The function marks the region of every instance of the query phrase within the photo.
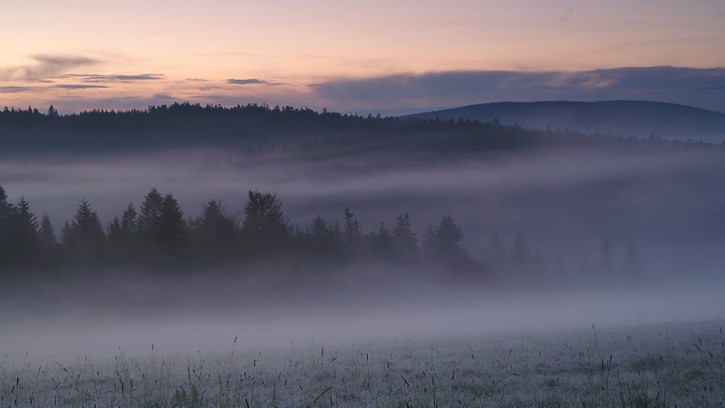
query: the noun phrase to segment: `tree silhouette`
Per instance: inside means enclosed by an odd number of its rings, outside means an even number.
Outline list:
[[[633,277],[637,275],[641,272],[641,262],[638,251],[634,243],[630,242],[628,245],[623,263],[622,268],[628,277]]]
[[[108,241],[110,245],[110,255],[114,258],[116,262],[129,263],[132,261],[138,250],[139,235],[138,230],[137,213],[132,203],[129,203],[123,213],[120,220],[116,215],[108,228]]]
[[[151,250],[155,243],[159,227],[163,201],[163,197],[156,188],[153,188],[145,197],[141,205],[140,212],[138,215],[137,228],[137,232],[146,250]]]
[[[227,257],[233,255],[236,243],[237,227],[233,218],[225,214],[222,204],[218,201],[214,200],[210,200],[202,206],[202,215],[193,223],[194,236],[193,240],[195,246],[201,257],[208,260],[212,260],[219,257]]]
[[[186,229],[186,222],[183,215],[183,212],[177,201],[171,194],[167,194],[163,199],[159,216],[157,240],[164,254],[164,255],[178,257],[187,255],[184,251],[188,243]]]
[[[375,258],[386,261],[392,260],[394,255],[394,246],[393,239],[388,229],[382,222],[377,231],[372,232],[368,237],[371,253]]]
[[[426,257],[433,262],[445,264],[452,266],[460,266],[470,260],[466,251],[459,245],[463,235],[462,229],[456,223],[452,216],[446,214],[440,220],[435,231],[431,228],[427,231],[424,246],[426,253]]]
[[[12,220],[13,206],[7,201],[8,197],[2,186],[0,186],[0,268],[6,265],[7,262],[11,253],[7,245],[11,242],[10,225]]]
[[[531,255],[525,236],[522,231],[517,229],[514,238],[510,257],[512,265],[517,268],[527,268]]]
[[[64,250],[74,261],[87,262],[96,261],[102,257],[102,250],[105,238],[101,224],[97,214],[86,200],[82,200],[72,221],[64,225],[62,232],[61,243]]]
[[[502,268],[505,264],[507,256],[507,251],[506,247],[497,230],[495,230],[488,244],[488,261],[492,267],[497,268]]]
[[[282,203],[277,199],[276,194],[262,193],[255,191],[249,191],[247,201],[244,208],[244,217],[241,231],[244,245],[252,251],[257,253],[268,252],[281,252],[288,248],[291,235],[291,228],[282,210]]]
[[[611,242],[607,239],[605,239],[601,247],[600,254],[600,268],[605,274],[610,275],[614,272],[614,261],[613,248]]]
[[[416,235],[412,230],[409,213],[405,213],[397,217],[392,232],[392,241],[394,258],[398,261],[404,263],[418,262],[419,254],[418,241]]]
[[[40,250],[39,254],[41,263],[48,268],[52,268],[57,267],[60,261],[60,255],[59,246],[54,229],[50,219],[47,214],[44,214],[41,220],[39,232],[38,245]]]
[[[31,258],[38,250],[37,245],[39,237],[37,218],[30,211],[28,202],[22,197],[13,209],[8,233],[10,238],[7,243],[7,248],[12,258],[21,260]]]
[[[351,258],[356,258],[361,253],[361,245],[362,231],[359,223],[350,209],[346,208],[344,211],[344,219],[343,240],[345,244],[346,251],[346,255]]]

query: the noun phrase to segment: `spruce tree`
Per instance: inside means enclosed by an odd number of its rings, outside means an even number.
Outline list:
[[[415,233],[412,230],[409,213],[405,213],[397,217],[392,232],[392,239],[393,253],[396,260],[405,263],[410,263],[418,261],[419,255],[418,240]]]

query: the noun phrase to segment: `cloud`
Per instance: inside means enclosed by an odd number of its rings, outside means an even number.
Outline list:
[[[35,89],[35,88],[30,87],[16,86],[2,86],[4,87],[0,87],[0,93],[19,93],[31,91]]]
[[[162,74],[137,74],[133,75],[123,74],[108,75],[102,74],[89,74],[85,75],[76,75],[70,76],[84,82],[130,82],[153,81],[163,80],[166,77]]]
[[[99,64],[101,61],[96,59],[80,56],[44,55],[35,55],[31,57],[36,63],[18,67],[0,69],[0,79],[5,80],[41,80],[45,77],[61,74],[75,68]]]
[[[572,72],[564,71],[529,72],[525,71],[458,71],[422,74],[402,74],[360,79],[338,79],[310,85],[312,92],[329,107],[339,106],[344,110],[372,110],[409,112],[487,102],[508,101],[632,99],[679,103],[721,111],[725,111],[725,68],[704,69],[665,67],[649,67],[645,68],[622,68]]]
[[[100,85],[95,85],[73,84],[58,84],[60,85],[56,85],[52,86],[52,88],[56,88],[70,90],[96,89],[101,89],[108,88],[108,86]]]
[[[172,101],[178,99],[173,96],[169,94],[163,93],[158,93],[153,95],[153,99],[156,100],[163,100]]]
[[[266,85],[271,84],[270,82],[254,78],[250,78],[252,79],[229,79],[228,78],[227,83],[233,85],[262,85],[262,84]]]

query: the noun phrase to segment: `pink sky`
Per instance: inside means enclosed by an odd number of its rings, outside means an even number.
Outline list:
[[[725,67],[725,2],[712,0],[682,1],[507,1],[366,1],[255,2],[224,0],[203,1],[49,1],[43,0],[0,5],[2,44],[0,48],[0,106],[45,107],[52,103],[64,112],[94,108],[140,108],[173,100],[224,104],[262,102],[349,111],[375,109],[375,103],[357,104],[321,93],[316,85],[391,76],[454,72],[507,71],[588,71],[603,68],[669,66],[703,68]],[[441,101],[380,98],[377,107],[382,111],[405,110],[489,101],[496,96],[471,95]],[[545,87],[557,86],[549,80]]]

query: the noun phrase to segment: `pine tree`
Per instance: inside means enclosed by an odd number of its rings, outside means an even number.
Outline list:
[[[354,258],[358,256],[360,252],[360,249],[362,233],[360,225],[358,221],[350,210],[347,207],[344,211],[344,222],[343,239],[346,249],[347,256]]]
[[[65,224],[62,232],[61,243],[66,252],[76,261],[86,262],[95,261],[102,257],[102,253],[105,237],[100,221],[97,214],[86,200],[82,200],[72,221]]]
[[[275,194],[265,194],[255,191],[248,191],[248,199],[244,208],[244,217],[241,231],[245,246],[255,252],[262,252],[279,251],[288,248],[291,235],[291,228],[281,208],[282,204],[277,198]]]
[[[522,268],[526,267],[528,263],[531,256],[524,234],[520,230],[516,230],[512,247],[511,254],[511,261],[514,266],[518,268]]]
[[[130,239],[135,236],[138,232],[138,220],[137,213],[133,204],[134,203],[129,203],[123,213],[120,224],[120,230],[122,234]]]
[[[51,220],[47,214],[44,214],[41,221],[40,228],[40,233],[39,240],[43,247],[50,248],[55,248],[58,243]]]
[[[382,222],[377,231],[370,234],[369,238],[371,251],[374,257],[383,260],[391,260],[394,254],[393,239],[388,229]]]
[[[194,238],[195,246],[201,253],[204,257],[228,256],[233,253],[236,240],[236,231],[237,227],[233,218],[226,215],[221,203],[215,200],[211,200],[202,206],[202,214],[194,223]]]
[[[627,249],[623,263],[622,269],[629,277],[633,277],[637,275],[641,272],[641,262],[638,251],[634,243],[630,242],[628,245]]]
[[[163,196],[159,193],[157,189],[153,188],[145,197],[140,209],[140,214],[138,214],[138,221],[137,226],[140,234],[148,236],[156,236],[163,200]]]
[[[59,255],[59,245],[50,219],[47,214],[44,214],[41,221],[40,226],[38,243],[40,250],[40,255],[42,259],[42,263],[47,267],[57,266]]]
[[[410,214],[406,213],[397,217],[392,232],[393,253],[396,260],[406,263],[417,262],[419,255],[418,241],[416,235],[411,228]]]
[[[452,267],[459,266],[470,261],[468,254],[460,245],[460,241],[463,237],[463,233],[461,229],[456,223],[452,216],[446,214],[439,222],[436,229],[428,228],[424,242],[424,253],[426,258],[433,262],[446,264]]]
[[[11,237],[9,233],[13,210],[13,206],[8,201],[8,197],[4,189],[0,185],[0,269],[7,263],[11,254],[8,244],[10,243]]]
[[[503,267],[506,261],[506,253],[507,251],[505,245],[500,236],[497,230],[495,230],[488,244],[488,262],[495,268],[499,268]]]
[[[30,257],[38,251],[37,245],[39,237],[38,225],[36,217],[30,211],[28,202],[22,197],[13,210],[9,227],[9,234],[11,238],[8,242],[7,247],[12,257],[18,259],[25,259]]]
[[[614,261],[613,248],[610,241],[607,239],[605,239],[602,245],[600,252],[600,267],[603,273],[610,275],[614,272]]]
[[[426,261],[433,261],[436,259],[435,248],[435,239],[436,241],[435,232],[430,224],[428,226],[425,232],[423,241],[422,246],[422,250],[423,256]]]
[[[159,218],[157,240],[164,252],[168,255],[175,255],[177,256],[185,254],[182,251],[187,245],[186,223],[184,219],[182,210],[177,201],[171,194],[167,194],[163,199]]]

